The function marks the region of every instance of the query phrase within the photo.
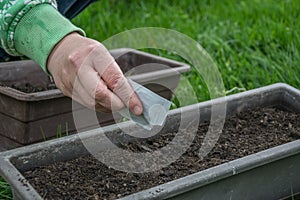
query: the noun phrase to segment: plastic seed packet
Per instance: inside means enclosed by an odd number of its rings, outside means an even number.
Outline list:
[[[135,115],[126,108],[125,108],[118,112],[124,117],[133,121],[137,124],[145,129],[150,130],[155,126],[162,126],[166,118],[166,117],[171,105],[171,102],[166,99],[165,99],[148,89],[131,80],[129,80],[130,83],[136,93],[140,99],[143,105],[143,114],[139,116]]]

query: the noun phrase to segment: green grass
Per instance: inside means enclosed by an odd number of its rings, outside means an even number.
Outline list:
[[[4,179],[0,177],[0,199],[5,200],[13,199],[12,198],[12,192],[7,182],[6,183]]]
[[[300,1],[294,0],[210,0],[163,1],[159,0],[142,1],[136,0],[102,0],[92,5],[73,20],[75,24],[83,28],[89,37],[102,41],[122,31],[140,27],[161,27],[173,29],[189,36],[200,43],[212,57],[217,64],[223,79],[227,94],[255,88],[277,82],[284,82],[300,89],[300,22],[299,18],[300,8]],[[191,83],[198,97],[198,101],[209,99],[209,94],[201,78],[193,71],[185,75]],[[0,199],[11,199],[11,192],[7,184],[0,178]],[[157,51],[150,51],[161,55],[182,61],[182,59],[171,52]]]
[[[200,43],[212,57],[217,64],[222,76],[226,90],[231,93],[247,90],[278,82],[284,82],[300,89],[300,36],[300,23],[299,19],[300,7],[300,1],[294,0],[247,0],[243,1],[237,0],[218,1],[210,0],[165,1],[155,0],[148,1],[128,0],[119,1],[115,0],[100,1],[91,6],[73,20],[75,24],[83,28],[89,37],[102,41],[117,33],[127,30],[140,27],[161,27],[173,29],[189,36]],[[198,96],[198,101],[209,99],[209,94],[201,78],[193,71],[187,75]],[[160,55],[182,60],[169,53],[158,51]]]
[[[56,138],[62,138],[64,136],[68,136],[69,134],[68,124],[66,121],[65,125],[65,129],[63,133],[63,128],[62,124],[58,124],[57,127],[56,134]],[[45,133],[42,127],[40,127],[40,130],[44,141],[47,141],[47,138]]]

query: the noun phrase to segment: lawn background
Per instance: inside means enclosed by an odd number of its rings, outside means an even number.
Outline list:
[[[284,82],[300,89],[300,36],[300,0],[246,0],[242,1],[234,0],[176,0],[172,1],[160,0],[102,0],[93,4],[74,19],[73,23],[84,29],[89,37],[102,41],[120,32],[140,27],[162,27],[172,29],[187,35],[200,43],[211,56],[216,63],[222,76],[227,94],[252,89],[278,82]],[[209,99],[209,94],[201,78],[193,71],[185,75],[189,80],[198,97],[198,101]],[[0,181],[0,199],[11,199],[11,192],[8,186],[4,181]],[[157,51],[150,51],[157,54],[182,61],[182,59],[171,52]]]
[[[300,46],[300,21],[299,17],[300,9],[300,0],[249,0],[245,1],[231,0],[199,0],[172,1],[152,0],[147,1],[131,0],[108,0],[95,3],[73,20],[75,24],[83,28],[88,36],[102,42],[111,36],[126,30],[141,27],[162,27],[172,29],[187,35],[201,44],[211,56],[216,63],[222,76],[226,91],[231,92],[237,92],[251,89],[278,82],[284,82],[300,89],[300,58],[299,54]],[[210,99],[204,82],[194,71],[186,75],[198,96],[198,101]],[[156,51],[159,55],[183,61],[179,57],[174,56],[171,52]]]

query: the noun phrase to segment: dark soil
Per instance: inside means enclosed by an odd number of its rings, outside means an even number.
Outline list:
[[[283,111],[271,108],[259,109],[261,110],[242,112],[233,117],[226,119],[225,126],[216,146],[203,160],[199,159],[198,154],[204,134],[208,131],[208,123],[201,124],[198,129],[198,133],[193,143],[190,147],[188,151],[172,164],[156,172],[140,174],[128,173],[118,171],[110,169],[97,160],[90,156],[82,157],[65,162],[61,162],[48,166],[40,167],[24,173],[24,175],[39,193],[47,199],[113,199],[131,194],[196,172],[245,156],[282,144],[299,139],[300,139],[300,122],[298,114]],[[170,133],[169,135],[161,136],[151,141],[135,142],[127,145],[122,146],[133,151],[151,151],[163,146],[173,138],[174,134]]]

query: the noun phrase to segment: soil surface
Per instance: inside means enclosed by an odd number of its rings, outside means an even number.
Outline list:
[[[202,140],[208,129],[209,122],[204,123],[199,126],[197,134],[192,144],[186,152],[176,161],[170,165],[158,171],[143,174],[127,173],[110,169],[97,160],[90,156],[82,157],[65,162],[61,162],[46,166],[40,167],[24,173],[24,175],[38,192],[46,199],[114,199],[128,195],[190,174],[245,156],[282,144],[299,139],[300,139],[300,125],[299,114],[282,111],[274,108],[259,109],[261,110],[243,112],[226,119],[225,125],[218,142],[210,153],[201,160],[198,155]],[[134,142],[130,144],[121,147],[136,152],[150,152],[161,147],[170,142],[173,138],[175,133],[171,133],[151,140],[145,140],[141,142]]]

